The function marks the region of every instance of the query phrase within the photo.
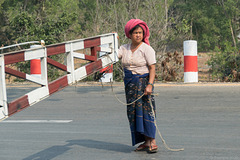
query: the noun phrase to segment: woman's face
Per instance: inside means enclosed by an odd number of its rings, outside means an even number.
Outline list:
[[[132,41],[132,43],[137,43],[138,44],[142,42],[143,40],[143,29],[141,27],[137,27],[139,28],[136,28],[130,36],[130,37]]]

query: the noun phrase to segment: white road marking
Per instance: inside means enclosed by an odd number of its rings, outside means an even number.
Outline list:
[[[69,123],[73,121],[74,120],[5,120],[0,123]]]

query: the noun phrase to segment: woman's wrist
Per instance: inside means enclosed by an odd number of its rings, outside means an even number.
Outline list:
[[[148,85],[151,85],[153,88],[154,84],[149,82],[148,82]]]

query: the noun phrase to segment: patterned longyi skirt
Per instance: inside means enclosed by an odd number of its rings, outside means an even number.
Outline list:
[[[145,136],[152,138],[155,138],[156,128],[154,122],[154,117],[150,103],[149,98],[151,99],[153,105],[154,113],[156,113],[154,96],[152,95],[150,96],[143,96],[143,97],[132,104],[127,106],[127,114],[130,126],[132,139],[132,144],[133,146],[137,144],[145,141]],[[136,82],[129,81],[125,86],[125,90],[126,98],[128,104],[134,101],[144,94],[144,91],[148,83],[148,77],[143,77],[145,78],[139,78],[139,79],[136,84]]]

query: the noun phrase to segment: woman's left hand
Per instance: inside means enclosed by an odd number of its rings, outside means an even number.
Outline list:
[[[145,87],[144,95],[151,95],[152,93],[152,85],[147,85],[146,89]]]
[[[153,86],[155,75],[155,64],[153,64],[149,66],[149,79],[147,87],[145,88],[144,95],[151,95],[153,91]]]

